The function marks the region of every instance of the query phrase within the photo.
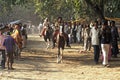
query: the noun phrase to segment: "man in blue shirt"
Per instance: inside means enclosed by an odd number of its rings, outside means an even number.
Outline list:
[[[5,39],[3,44],[6,48],[7,56],[7,62],[8,70],[11,69],[9,70],[13,70],[13,67],[12,67],[14,59],[13,56],[15,43],[14,39],[11,37],[9,32],[8,31],[7,36]]]

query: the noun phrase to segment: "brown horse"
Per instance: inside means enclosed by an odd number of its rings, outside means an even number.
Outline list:
[[[43,28],[43,29],[40,35],[40,37],[43,36],[45,43],[46,41],[47,49],[48,49],[50,45],[51,37],[52,39],[53,29],[52,28],[48,26],[49,27]]]
[[[65,45],[65,39],[64,35],[62,35],[58,34],[57,37],[57,42],[56,40],[58,50],[57,59],[57,63],[61,63],[62,61],[63,56],[63,52]]]

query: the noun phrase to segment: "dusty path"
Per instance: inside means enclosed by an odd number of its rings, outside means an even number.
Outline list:
[[[35,35],[29,35],[29,39],[27,48],[23,50],[22,55],[22,60],[15,60],[14,66],[15,70],[11,71],[5,70],[0,70],[0,80],[120,80],[120,56],[119,54],[119,58],[110,60],[111,67],[110,68],[106,68],[101,65],[101,62],[99,65],[95,65],[93,61],[93,55],[91,52],[85,53],[82,54],[78,53],[79,48],[80,48],[79,44],[72,44],[72,48],[71,49],[67,48],[65,49],[64,54],[64,60],[62,64],[57,64],[56,61],[56,49],[48,49],[48,51],[45,47],[45,44],[41,38],[39,36]]]

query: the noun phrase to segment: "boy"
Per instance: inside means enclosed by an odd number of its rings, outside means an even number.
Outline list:
[[[14,59],[13,57],[14,47],[15,43],[14,39],[10,36],[10,31],[9,33],[8,31],[7,36],[4,41],[3,45],[6,47],[7,57],[7,62],[8,70],[11,69],[9,70],[13,70],[13,67],[12,67]]]

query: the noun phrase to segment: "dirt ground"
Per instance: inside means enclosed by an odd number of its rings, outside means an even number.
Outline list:
[[[93,57],[93,52],[82,53],[78,53],[79,49],[81,49],[83,48],[79,45],[81,44],[71,44],[71,49],[66,47],[64,51],[63,63],[60,64],[56,63],[56,57],[57,51],[56,47],[55,49],[48,48],[50,49],[46,49],[45,44],[45,43],[42,38],[41,38],[37,35],[29,35],[28,38],[28,43],[27,48],[25,48],[22,52],[22,59],[20,60],[15,60],[14,65],[15,70],[10,70],[8,71],[7,69],[3,70],[0,70],[0,80],[120,80],[120,54],[117,59],[113,58],[109,62],[111,66],[108,68],[102,66],[101,60],[100,59],[100,63],[97,65],[94,64]]]

